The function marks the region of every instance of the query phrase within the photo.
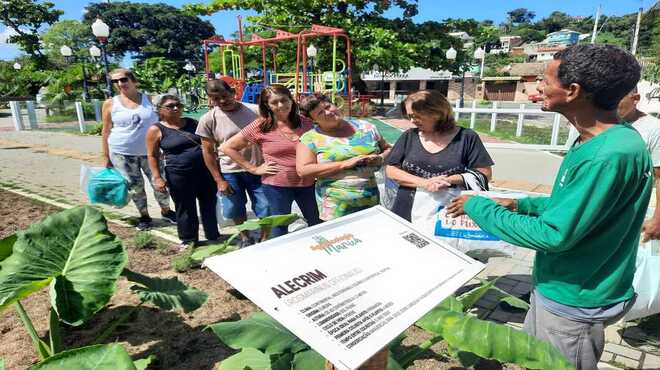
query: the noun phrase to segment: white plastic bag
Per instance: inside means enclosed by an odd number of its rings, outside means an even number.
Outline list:
[[[623,318],[624,322],[660,313],[660,241],[656,240],[652,240],[639,246],[636,263],[636,269],[633,282],[633,287],[637,295],[637,298],[632,308],[626,314]]]
[[[106,167],[92,167],[85,165],[81,165],[80,172],[80,188],[81,192],[87,196],[88,190],[89,179],[104,169]]]
[[[466,215],[453,218],[446,214],[445,206],[454,198],[461,194],[477,194],[469,190],[462,192],[456,188],[432,193],[418,187],[416,191],[411,214],[411,222],[429,234],[474,258],[485,261],[490,257],[511,257],[517,247],[501,240],[494,235],[482,230]],[[507,198],[522,198],[528,195],[516,193],[479,192],[480,196]]]
[[[216,213],[217,221],[218,225],[222,226],[224,225],[226,220],[225,219],[223,213],[222,196],[220,192],[219,191],[216,195]]]

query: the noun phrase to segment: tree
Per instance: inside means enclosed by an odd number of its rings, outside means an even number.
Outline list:
[[[50,2],[37,3],[35,0],[4,0],[0,2],[0,22],[16,33],[8,38],[8,42],[19,45],[25,52],[35,58],[40,67],[46,64],[46,59],[41,50],[39,35],[40,28],[45,24],[49,25],[55,23],[63,13],[62,11],[53,9],[54,4]]]
[[[573,18],[567,14],[563,12],[559,11],[555,11],[545,18],[538,22],[537,21],[536,27],[542,29],[546,34],[558,31],[569,26],[573,22]],[[593,20],[591,22],[593,25]]]
[[[508,20],[510,25],[516,24],[527,23],[531,23],[535,16],[535,12],[529,10],[525,8],[518,8],[507,12],[508,16]]]
[[[437,24],[416,25],[411,19],[417,12],[417,1],[397,0],[393,1],[373,0],[318,1],[300,0],[273,0],[269,1],[253,0],[213,0],[206,4],[192,4],[184,6],[185,10],[198,14],[210,15],[221,10],[252,9],[261,14],[246,18],[251,23],[246,29],[248,36],[252,31],[264,36],[272,35],[275,28],[291,32],[298,32],[314,24],[318,24],[341,28],[347,31],[353,43],[354,67],[355,72],[371,70],[372,64],[378,64],[381,70],[392,71],[407,70],[411,67],[426,63],[427,67],[438,70],[447,66],[443,50],[442,57],[428,58],[438,46],[448,48],[450,44],[449,36],[441,32],[426,34],[421,30],[438,29]],[[319,51],[319,68],[331,68],[332,38],[320,38],[313,41]],[[403,18],[394,20],[383,17],[384,12],[395,6],[403,10]],[[289,63],[288,68],[295,62],[295,49],[286,45],[292,52],[285,61]],[[342,41],[338,48],[339,58],[345,60],[344,45]],[[280,55],[287,50],[283,50],[286,43],[282,43],[283,48],[278,46]],[[282,70],[286,66],[278,61],[278,69]]]
[[[95,40],[90,26],[79,21],[73,20],[65,20],[54,23],[42,36],[43,43],[46,54],[52,60],[61,62],[62,58],[60,52],[60,48],[64,45],[69,46],[77,55],[89,57],[89,52],[88,48],[93,44]]]
[[[89,26],[98,17],[110,26],[110,36],[108,42],[108,53],[117,57],[122,57],[129,53],[135,53],[135,58],[141,61],[153,57],[163,57],[183,63],[185,59],[201,59],[201,40],[208,38],[215,33],[214,27],[208,21],[204,21],[197,17],[183,12],[178,8],[163,4],[151,4],[128,2],[114,2],[110,3],[95,3],[88,6],[83,22]]]

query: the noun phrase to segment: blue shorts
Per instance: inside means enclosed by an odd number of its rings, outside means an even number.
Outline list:
[[[268,200],[264,192],[261,182],[261,178],[248,172],[238,172],[234,173],[223,173],[222,176],[229,184],[234,192],[230,195],[222,195],[223,216],[228,219],[245,218],[247,215],[246,209],[247,197],[248,195],[252,203],[252,210],[259,219],[270,215]]]

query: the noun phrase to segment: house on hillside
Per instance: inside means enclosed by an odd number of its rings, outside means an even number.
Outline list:
[[[491,49],[489,53],[492,54],[505,54],[512,53],[513,49],[523,44],[523,39],[519,36],[502,36],[499,38],[500,46],[501,47],[497,48]]]
[[[458,31],[460,32],[450,32],[449,35],[455,38],[460,39],[463,43],[463,48],[466,49],[471,49],[474,45],[473,40],[474,42],[474,38],[467,33],[462,31]]]
[[[537,94],[536,88],[538,83],[542,78],[546,63],[539,62],[533,63],[513,63],[508,70],[509,76],[487,77],[483,77],[483,96],[479,97],[485,100],[496,101],[528,102],[529,95]]]
[[[576,44],[585,37],[578,32],[567,29],[563,29],[561,30],[547,34],[545,39],[537,43],[531,43],[524,45],[523,51],[528,57],[528,61],[533,62],[539,62],[551,60],[555,53],[565,48]]]

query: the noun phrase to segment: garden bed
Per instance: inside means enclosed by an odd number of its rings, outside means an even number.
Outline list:
[[[110,230],[122,240],[129,256],[128,268],[134,271],[160,277],[176,276],[187,285],[203,290],[209,295],[208,301],[199,309],[188,314],[163,311],[145,305],[140,307],[123,326],[118,327],[103,343],[116,342],[124,346],[134,359],[155,355],[157,359],[149,369],[213,369],[215,364],[237,352],[226,346],[211,332],[203,330],[207,325],[221,321],[232,321],[247,317],[258,308],[248,300],[241,300],[232,295],[229,285],[210,271],[197,269],[181,274],[176,273],[171,267],[171,260],[179,254],[173,244],[158,240],[158,246],[150,248],[136,248],[134,243],[135,229],[110,224]],[[87,323],[78,327],[63,326],[63,340],[66,348],[86,346],[113,321],[127,311],[138,305],[139,301],[127,287],[131,284],[122,278],[119,282],[119,286],[109,305]],[[11,308],[0,313],[0,357],[5,359],[7,369],[23,369],[37,363],[38,359],[30,339],[15,310]],[[7,191],[0,190],[0,238],[7,236],[45,218],[49,214],[59,211],[56,207],[34,201]],[[37,332],[42,336],[47,335],[49,302],[48,290],[44,290],[21,301],[35,325]],[[432,347],[433,351],[427,351],[408,369],[462,369],[456,360],[442,354],[446,352],[445,344],[441,342]],[[414,327],[407,330],[403,348],[411,348],[429,338],[429,334],[420,329]],[[501,369],[499,365],[485,361],[479,369]],[[516,366],[507,365],[504,369],[522,369]]]

